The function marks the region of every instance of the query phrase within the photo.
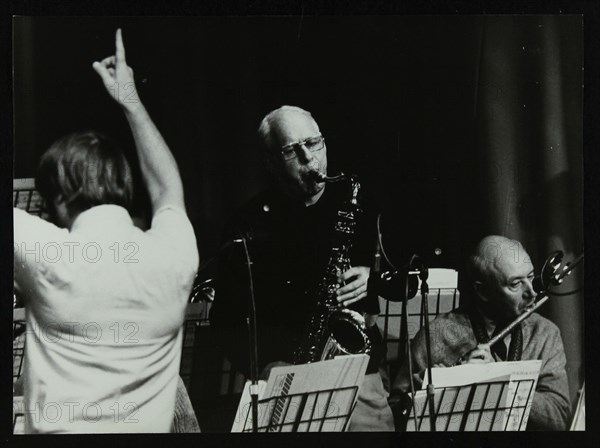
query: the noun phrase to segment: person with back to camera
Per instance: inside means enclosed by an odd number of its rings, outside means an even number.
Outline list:
[[[48,209],[51,223],[20,210],[14,209],[14,245],[15,288],[25,300],[27,332],[24,389],[25,432],[32,433],[170,432],[173,419],[182,343],[182,326],[187,301],[199,260],[194,232],[186,214],[182,183],[175,159],[137,95],[132,69],[127,66],[121,30],[116,31],[116,54],[93,64],[107,91],[122,109],[133,134],[143,180],[148,191],[152,210],[152,223],[146,232],[135,226],[129,212],[132,199],[131,169],[123,153],[104,135],[93,131],[73,133],[58,140],[46,151],[40,162],[36,183]]]

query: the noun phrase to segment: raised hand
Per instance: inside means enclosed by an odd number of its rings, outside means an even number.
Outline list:
[[[168,146],[145,108],[138,98],[133,76],[133,70],[127,66],[121,30],[117,28],[116,35],[116,51],[114,56],[110,56],[99,62],[94,62],[93,67],[102,80],[107,91],[121,107],[125,116],[129,123],[135,143],[143,179],[148,191],[152,208],[154,214],[163,207],[167,205],[178,207],[185,212],[185,206],[183,196],[183,188],[177,164]]]
[[[116,34],[116,50],[115,55],[106,57],[100,62],[93,62],[93,69],[99,74],[107,91],[116,102],[124,108],[131,109],[140,104],[134,80],[132,68],[127,65],[125,55],[125,50],[123,42],[121,29],[117,29]]]

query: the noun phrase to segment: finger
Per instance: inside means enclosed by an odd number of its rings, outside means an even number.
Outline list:
[[[344,293],[341,294],[340,295],[338,291],[338,295],[337,300],[340,302],[358,297],[362,292],[366,292],[366,285],[363,287],[356,287],[353,289],[351,289]]]
[[[101,62],[105,67],[115,66],[115,56],[113,55],[103,59]]]
[[[364,277],[368,277],[368,274],[364,268],[360,267],[351,267],[342,274],[341,274],[340,278],[342,281],[346,281],[354,277],[358,277],[359,278]]]
[[[464,362],[464,364],[483,364],[488,362],[482,359],[476,358],[472,358],[474,359],[469,359]]]
[[[340,279],[345,281],[351,278],[356,276],[358,274],[356,268],[354,267],[352,267],[342,273],[339,277],[340,277]]]
[[[346,305],[350,304],[362,299],[366,296],[367,290],[366,285],[365,287],[361,287],[354,290],[343,295],[338,297],[338,302],[342,302]]]
[[[493,362],[493,358],[489,352],[485,350],[477,349],[475,349],[469,356],[466,362],[475,361],[482,363],[486,363]]]
[[[125,50],[122,38],[122,32],[120,28],[116,30],[116,64],[121,65],[121,64],[125,64]]]
[[[93,68],[100,76],[102,80],[106,86],[112,84],[112,78],[108,70],[102,63],[98,62],[94,62],[93,64]]]
[[[110,76],[114,78],[116,73],[114,68],[109,68],[107,69],[110,75]]]
[[[353,291],[359,288],[364,287],[366,288],[366,282],[360,279],[357,279],[337,289],[338,298],[339,297]]]
[[[489,344],[485,343],[481,344],[478,344],[477,349],[484,351],[490,352],[491,354],[491,348]]]
[[[485,359],[493,360],[493,355],[492,357],[490,346],[487,344],[482,344],[478,345],[476,350],[480,353],[481,353],[482,357]]]
[[[362,292],[364,293],[359,294],[356,298],[344,301],[343,304],[343,306],[347,306],[346,307],[352,304],[361,300],[367,296],[366,292]]]
[[[476,359],[480,359],[484,358],[485,354],[486,353],[482,350],[477,348],[475,349],[474,349],[466,356],[467,360]]]

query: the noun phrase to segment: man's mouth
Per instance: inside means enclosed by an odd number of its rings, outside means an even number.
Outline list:
[[[321,180],[321,178],[322,174],[317,170],[308,170],[303,176],[303,177],[306,182],[317,183]]]
[[[525,312],[529,309],[534,306],[535,303],[534,300],[530,300],[532,301],[525,302],[519,309],[520,313],[524,313]]]

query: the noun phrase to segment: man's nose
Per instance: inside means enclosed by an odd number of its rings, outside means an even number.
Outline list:
[[[312,152],[308,150],[304,144],[299,144],[297,148],[297,154],[299,159],[304,163],[310,163],[314,158],[314,156]]]
[[[537,294],[537,293],[533,286],[533,282],[531,280],[527,279],[525,281],[526,288],[525,292],[528,298],[535,298]]]

